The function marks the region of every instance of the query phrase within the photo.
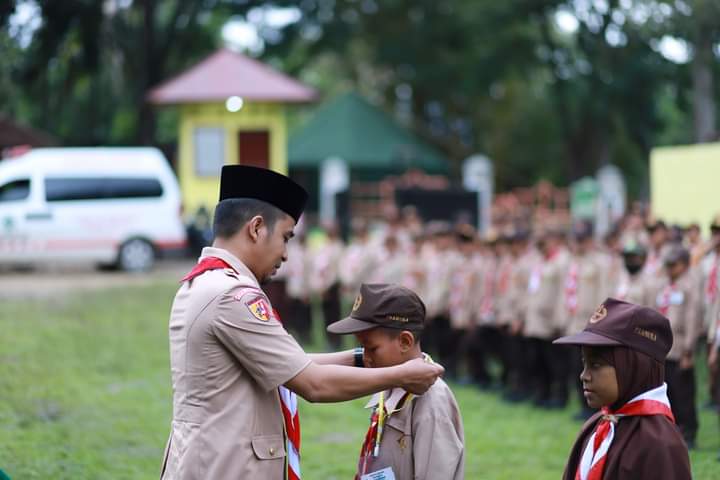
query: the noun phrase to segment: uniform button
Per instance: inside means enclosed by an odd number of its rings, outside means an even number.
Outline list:
[[[275,455],[275,451],[276,451],[274,447],[272,447],[269,449],[269,453],[272,457],[273,456]]]

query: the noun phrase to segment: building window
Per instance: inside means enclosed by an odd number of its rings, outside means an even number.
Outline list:
[[[225,130],[221,127],[196,127],[194,133],[194,145],[195,173],[199,176],[219,176],[225,157]]]

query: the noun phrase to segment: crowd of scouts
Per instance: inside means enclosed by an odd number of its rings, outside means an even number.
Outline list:
[[[325,228],[325,240],[312,246],[302,234],[288,246],[288,259],[266,291],[287,326],[302,342],[311,338],[312,305],[320,305],[326,325],[342,317],[364,283],[398,284],[418,293],[427,310],[421,346],[446,368],[445,377],[457,381],[469,381],[484,389],[502,389],[503,398],[509,402],[528,401],[542,408],[565,408],[573,394],[578,396],[583,410],[577,416],[586,419],[592,413],[585,401],[579,375],[582,370],[581,355],[577,346],[552,346],[553,339],[581,332],[601,302],[609,297],[652,308],[669,319],[674,340],[665,365],[664,374],[674,417],[689,448],[695,445],[698,426],[695,362],[710,359],[709,396],[716,405],[720,389],[717,361],[720,313],[720,217],[710,225],[710,238],[702,238],[698,225],[681,228],[656,220],[648,221],[639,213],[628,214],[605,238],[598,238],[590,224],[580,223],[566,229],[542,225],[531,228],[516,227],[482,238],[471,226],[421,222],[413,213],[373,225],[355,220],[347,244],[334,227]],[[328,346],[336,350],[341,346],[340,337],[328,332]]]

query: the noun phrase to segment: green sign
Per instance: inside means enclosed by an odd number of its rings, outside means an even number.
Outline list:
[[[594,218],[596,213],[596,204],[599,194],[599,187],[597,181],[590,177],[584,177],[571,185],[571,214],[574,219],[578,219],[589,220]]]

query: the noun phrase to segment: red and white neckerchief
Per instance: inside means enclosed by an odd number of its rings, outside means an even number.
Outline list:
[[[658,310],[662,315],[667,316],[671,303],[671,297],[675,290],[675,285],[676,284],[672,283],[665,287],[657,299]]]
[[[578,262],[574,261],[569,266],[565,282],[565,307],[569,314],[573,315],[577,312],[578,306],[578,277],[579,267]]]
[[[718,271],[720,267],[720,254],[716,254],[716,258],[710,271],[707,283],[706,290],[706,299],[708,304],[712,304],[716,300],[718,293]]]
[[[367,473],[368,467],[368,459],[379,456],[380,443],[381,443],[384,426],[388,418],[394,413],[400,410],[412,400],[414,396],[408,392],[405,392],[397,403],[395,409],[391,410],[388,409],[385,400],[385,392],[380,392],[378,404],[373,409],[370,419],[370,425],[367,432],[361,449],[357,472],[354,478],[358,480]],[[433,362],[428,355],[425,361]]]
[[[278,390],[286,434],[287,466],[287,480],[301,480],[300,461],[300,423],[297,405],[297,395],[292,391],[281,385]],[[185,282],[193,279],[206,271],[218,269],[230,269],[237,273],[233,267],[222,259],[215,257],[205,257],[180,281]],[[251,292],[262,293],[259,287],[248,287],[237,292],[236,297],[242,297],[246,293]],[[272,316],[277,320],[282,323],[277,311],[273,309]]]
[[[608,451],[614,439],[615,433],[615,424],[625,416],[643,416],[662,415],[668,418],[671,422],[675,423],[667,393],[667,383],[659,387],[645,392],[635,397],[616,411],[611,412],[607,406],[602,408],[603,415],[597,424],[594,431],[590,437],[584,450],[574,480],[602,480],[604,465],[606,461]]]

